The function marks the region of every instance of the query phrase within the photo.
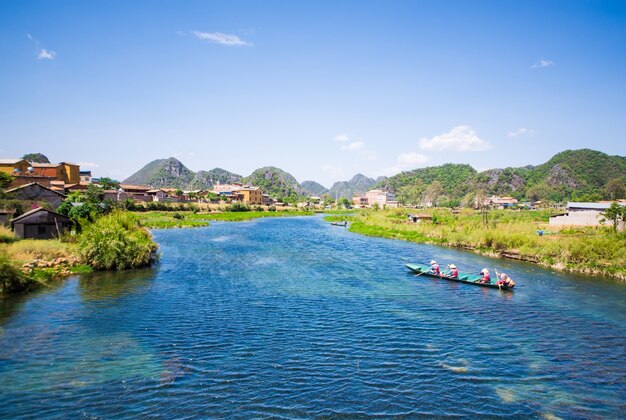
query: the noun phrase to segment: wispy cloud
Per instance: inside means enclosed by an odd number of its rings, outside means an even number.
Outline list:
[[[535,132],[535,130],[527,128],[519,128],[516,130],[508,133],[508,137],[512,138],[516,138],[529,135],[533,135]]]
[[[336,167],[330,164],[327,164],[322,166],[322,171],[328,174],[334,179],[340,179],[344,177],[344,170],[341,168]]]
[[[447,151],[464,152],[481,151],[491,149],[492,145],[487,141],[480,138],[478,136],[472,127],[467,125],[461,125],[455,127],[449,132],[430,138],[423,138],[419,141],[419,145],[422,150],[429,151]]]
[[[555,62],[553,61],[541,59],[542,60],[540,60],[532,65],[531,68],[535,69],[540,68],[544,68],[551,67],[555,66]]]
[[[341,142],[345,142],[350,141],[350,137],[346,134],[339,134],[334,137],[333,136],[333,140]]]
[[[341,148],[342,150],[355,151],[363,149],[365,145],[363,142],[359,141],[355,141],[347,144],[342,145]]]
[[[245,41],[241,39],[236,35],[226,34],[218,32],[212,32],[192,31],[193,35],[198,39],[206,41],[220,45],[232,47],[235,46],[253,46],[253,44],[249,42]]]
[[[47,50],[42,48],[37,55],[37,58],[40,59],[45,59],[54,60],[55,57],[57,53],[51,50]]]
[[[41,43],[29,33],[26,34],[26,35],[28,39],[32,41],[36,46],[37,50],[36,55],[38,59],[42,60],[54,60],[56,56],[56,52],[42,47]]]

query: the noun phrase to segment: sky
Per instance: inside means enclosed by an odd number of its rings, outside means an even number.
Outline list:
[[[478,170],[541,164],[562,150],[588,148],[623,157],[626,151],[626,1],[393,1],[286,1],[65,1],[0,0],[0,159],[41,151],[54,162],[73,161],[96,176],[123,180],[154,159],[176,157],[193,171],[221,168],[246,176],[262,166],[275,166],[292,174],[299,182],[312,179],[327,187],[360,173],[371,178],[444,163],[468,163]]]

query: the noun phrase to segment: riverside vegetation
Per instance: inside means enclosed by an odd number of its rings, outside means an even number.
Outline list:
[[[626,280],[626,233],[615,231],[610,225],[606,227],[577,227],[550,231],[548,223],[550,214],[549,210],[526,211],[496,210],[489,211],[487,221],[484,220],[484,214],[467,209],[456,212],[446,209],[439,209],[428,211],[433,221],[423,221],[419,223],[406,222],[411,209],[396,209],[359,211],[351,215],[336,215],[325,217],[327,221],[350,221],[350,231],[364,235],[399,239],[419,243],[426,243],[468,249],[486,255],[508,257],[536,263],[558,269],[591,274],[598,274]],[[540,237],[536,231],[543,228],[544,234]]]

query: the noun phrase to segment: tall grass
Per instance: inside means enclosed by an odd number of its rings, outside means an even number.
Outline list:
[[[433,222],[427,221],[414,224],[406,222],[407,209],[394,209],[385,211],[369,211],[354,216],[350,230],[366,235],[387,237],[411,241],[474,249],[479,252],[491,254],[512,254],[524,260],[540,262],[547,265],[583,272],[594,272],[626,279],[626,235],[604,227],[580,227],[575,230],[549,231],[548,226],[549,213],[544,211],[494,211],[490,212],[488,224],[484,224],[481,215],[472,211],[465,211],[457,214],[444,210],[432,210]],[[536,231],[541,227],[548,233],[540,237]]]
[[[20,292],[28,289],[33,282],[33,280],[28,278],[15,264],[9,257],[4,250],[0,250],[0,295]]]
[[[18,239],[11,230],[4,226],[0,225],[0,243],[9,243],[17,241]]]
[[[84,261],[97,270],[123,269],[140,267],[149,265],[158,258],[156,253],[158,246],[153,240],[149,232],[140,226],[138,217],[126,212],[115,212],[98,219],[84,230],[78,242],[79,251]]]

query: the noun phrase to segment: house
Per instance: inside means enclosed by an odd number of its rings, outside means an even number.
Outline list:
[[[31,166],[35,172],[41,175],[52,178],[58,181],[62,181],[67,184],[76,184],[80,182],[79,169],[79,165],[65,162],[55,164],[49,163],[32,163]]]
[[[31,167],[30,163],[23,159],[0,159],[0,171],[12,175],[16,175],[28,172],[28,168]]]
[[[161,189],[151,189],[153,190],[149,190],[145,193],[152,197],[152,201],[159,202],[163,202],[170,201],[168,194],[165,190]]]
[[[247,187],[242,187],[234,191],[236,193],[237,199],[241,202],[247,204],[254,204],[259,205],[263,203],[262,192],[260,188],[256,187],[246,186]]]
[[[81,183],[85,183],[89,184],[92,183],[92,179],[93,179],[91,171],[79,171],[79,175],[80,181]]]
[[[104,190],[103,193],[103,199],[105,200],[109,200],[115,202],[120,202],[126,200],[130,196],[120,188],[119,190]]]
[[[120,199],[119,196],[117,201],[123,201],[127,197],[137,201],[141,201],[146,202],[153,201],[153,197],[147,193],[152,189],[150,187],[137,185],[125,184],[121,184],[120,189],[126,194],[125,198]]]
[[[15,210],[12,210],[0,209],[0,226],[8,226],[15,213]]]
[[[566,208],[566,213],[551,216],[549,222],[549,226],[602,226],[599,220],[603,219],[602,213],[611,206],[612,202],[608,201],[600,202],[568,202]],[[624,220],[617,225],[619,230],[624,230]],[[622,206],[626,206],[626,201],[618,199],[617,203]]]
[[[485,204],[496,207],[502,209],[515,206],[518,204],[518,200],[512,197],[501,197],[493,196],[486,199]]]
[[[66,195],[53,189],[43,186],[40,184],[34,182],[29,184],[24,185],[11,189],[5,191],[8,198],[36,202],[45,202],[50,204],[56,208],[65,199]]]
[[[369,206],[373,206],[375,204],[382,208],[384,206],[397,207],[397,203],[395,200],[395,194],[382,190],[378,189],[374,189],[366,192],[365,197]]]
[[[356,207],[367,207],[368,205],[368,201],[367,197],[359,195],[352,197],[352,199],[353,205]]]
[[[16,236],[23,239],[47,239],[58,238],[69,230],[70,226],[70,219],[66,216],[40,207],[27,212],[11,221]]]

